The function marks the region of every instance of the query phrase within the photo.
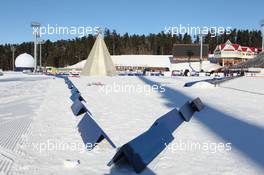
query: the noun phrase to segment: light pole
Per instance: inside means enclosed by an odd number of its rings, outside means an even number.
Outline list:
[[[204,35],[201,31],[198,35],[200,38],[200,73],[202,70],[202,65],[203,51],[203,37]]]
[[[39,33],[40,23],[36,22],[31,22],[31,26],[33,31],[33,33],[32,33],[34,37],[34,51],[35,67],[34,72],[38,71],[37,70],[37,38],[39,37]]]
[[[264,50],[264,19],[263,20],[262,19],[260,23],[261,27],[262,39],[262,53]]]
[[[38,43],[40,46],[39,59],[39,64],[41,70],[42,68],[42,44],[45,44],[45,41],[43,40],[39,40]]]
[[[12,66],[14,72],[15,69],[15,58],[14,60],[15,55],[15,51],[16,49],[14,45],[11,46],[12,56],[12,60],[13,68]]]

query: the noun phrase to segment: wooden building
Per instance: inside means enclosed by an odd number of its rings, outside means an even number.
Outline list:
[[[218,61],[220,65],[224,66],[228,66],[235,65],[242,62],[255,58],[260,51],[261,50],[253,47],[242,46],[238,44],[234,44],[229,40],[228,40],[223,44],[217,45],[214,51],[214,56]]]
[[[200,61],[200,45],[198,44],[175,44],[174,43],[172,53],[173,51],[173,56],[171,59],[171,63],[187,62],[190,61],[192,62],[196,61]],[[204,44],[203,46],[202,57],[202,61],[204,61],[208,60],[208,56],[209,48],[208,44]]]

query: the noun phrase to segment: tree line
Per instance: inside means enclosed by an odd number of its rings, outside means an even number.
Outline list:
[[[115,30],[111,31],[107,28],[104,33],[104,39],[111,55],[139,54],[158,55],[172,55],[173,44],[184,44],[199,43],[199,36],[191,36],[187,34],[172,35],[168,33],[161,32],[156,34],[151,33],[147,35],[140,35],[136,34],[130,35],[128,33],[122,34],[117,33]],[[62,67],[74,64],[88,57],[96,38],[94,35],[90,35],[80,38],[71,39],[65,40],[60,40],[53,42],[47,40],[42,46],[42,65],[47,66]],[[209,53],[212,53],[218,44],[225,43],[228,39],[233,43],[241,44],[239,45],[261,48],[261,30],[241,30],[233,29],[231,34],[223,33],[212,38],[210,33],[204,37],[204,43],[209,45]],[[0,45],[0,69],[7,70],[12,70],[12,57],[11,44],[6,44],[4,45]],[[33,42],[23,42],[23,43],[14,45],[15,49],[15,56],[25,52],[33,56],[34,51]]]

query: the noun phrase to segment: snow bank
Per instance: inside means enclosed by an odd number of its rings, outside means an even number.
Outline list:
[[[68,159],[64,161],[64,166],[65,168],[69,168],[69,169],[77,167],[80,163],[80,160],[68,160]]]
[[[203,82],[198,82],[191,86],[191,88],[201,88],[199,89],[213,88],[214,86],[214,85],[210,83],[202,81]]]

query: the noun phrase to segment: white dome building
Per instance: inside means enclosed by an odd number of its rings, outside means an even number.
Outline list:
[[[35,64],[34,58],[30,55],[26,53],[23,53],[16,57],[15,64],[15,70],[18,71],[29,70],[33,71]]]

